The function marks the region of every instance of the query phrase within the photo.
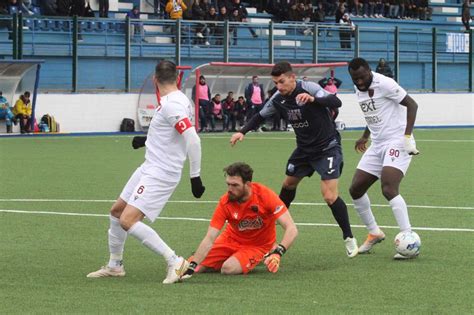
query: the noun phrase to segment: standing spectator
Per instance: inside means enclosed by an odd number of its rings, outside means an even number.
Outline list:
[[[198,38],[196,43],[199,44],[204,44],[207,46],[211,45],[210,44],[208,40],[209,34],[209,29],[205,23],[198,23],[196,29],[196,37]],[[199,21],[204,21],[206,16],[206,12],[203,8],[201,4],[201,0],[194,0],[192,6],[191,10],[192,12],[192,20]]]
[[[216,45],[221,45],[223,44],[224,36],[224,24],[222,23],[218,26],[215,33],[216,35]],[[219,22],[226,22],[224,21],[229,20],[229,18],[226,7],[225,6],[221,6],[219,10],[219,14],[218,19]],[[230,27],[229,30],[230,32]]]
[[[388,63],[386,62],[384,58],[380,58],[379,61],[379,62],[376,68],[376,72],[381,74],[390,78],[394,78],[392,70]]]
[[[108,18],[109,8],[109,0],[99,0],[99,17]]]
[[[340,43],[340,47],[343,49],[351,49],[351,38],[355,30],[355,25],[350,18],[349,14],[345,13],[342,17],[339,23],[341,27],[339,31]]]
[[[200,128],[199,132],[209,131],[207,123],[208,123],[207,119],[211,110],[212,106],[211,97],[211,92],[209,86],[207,85],[205,77],[202,74],[199,78],[199,84],[196,89],[196,84],[192,90],[192,98],[194,102],[197,96],[198,100],[199,106],[199,118]]]
[[[244,124],[246,120],[248,110],[243,96],[239,96],[237,101],[234,103],[234,107],[233,116],[234,116],[236,121],[239,122],[239,128],[241,128]],[[236,131],[236,129],[232,127],[232,131]]]
[[[20,130],[22,134],[31,132],[30,131],[32,108],[30,100],[30,92],[26,91],[19,98],[16,102],[13,109],[13,115],[15,116],[15,120],[19,120],[20,124]]]
[[[147,42],[146,41],[144,37],[144,31],[143,24],[140,22],[134,22],[130,24],[131,30],[131,37],[133,41],[134,39],[134,35],[136,34],[140,34],[141,39],[143,42]],[[131,19],[140,19],[140,15],[139,6],[134,6],[132,10],[128,12],[126,16],[130,18]]]
[[[420,20],[427,20],[431,21],[432,19],[432,9],[429,5],[429,1],[427,0],[421,0],[419,1],[420,11]]]
[[[40,4],[41,14],[44,16],[54,16],[58,15],[58,5],[56,0],[44,0],[40,2]]]
[[[462,6],[462,22],[466,29],[466,31],[469,31],[470,29],[470,21],[472,18],[470,12],[470,0],[464,0],[464,2]]]
[[[236,118],[234,115],[234,104],[235,102],[233,98],[233,92],[229,91],[227,96],[226,99],[222,102],[223,112],[224,116],[227,116],[227,118],[224,122],[223,129],[223,131],[229,131],[229,123],[231,123],[231,130],[235,131],[236,123]]]
[[[252,76],[252,82],[246,87],[245,92],[245,96],[248,107],[251,108],[251,112],[249,113],[250,117],[254,115],[259,112],[262,108],[264,103],[265,98],[265,94],[264,89],[262,84],[259,84],[259,80],[258,76]]]
[[[246,9],[240,2],[240,0],[233,0],[232,5],[232,10],[229,11],[231,11],[236,9],[238,10],[238,14],[239,22],[244,22],[244,23],[248,22],[248,13]],[[251,26],[248,26],[248,28],[250,32],[254,38],[257,38],[258,36],[254,30]]]
[[[211,21],[214,23],[209,23],[207,24],[209,32],[209,38],[208,40],[211,45],[211,37],[212,37],[217,33],[219,28],[217,24],[217,23],[219,20],[219,18],[217,14],[216,9],[215,7],[210,7],[205,19],[207,21]]]

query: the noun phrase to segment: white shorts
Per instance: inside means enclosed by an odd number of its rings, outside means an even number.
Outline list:
[[[412,156],[405,152],[403,140],[398,141],[393,141],[386,144],[378,145],[371,145],[363,155],[357,167],[357,168],[375,176],[381,178],[382,168],[386,166],[397,168],[405,175],[411,162]]]
[[[140,166],[133,174],[128,181],[120,195],[120,198],[124,200],[128,204],[139,209],[151,222],[154,222],[159,215],[171,196],[179,182],[179,178],[175,181],[168,179],[170,178],[163,179],[158,175],[151,176],[151,175],[144,171],[144,167]]]

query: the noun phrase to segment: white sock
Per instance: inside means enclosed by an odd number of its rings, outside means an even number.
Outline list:
[[[363,222],[366,226],[370,234],[380,234],[381,232],[376,222],[371,209],[371,204],[368,195],[364,194],[361,198],[357,199],[353,199],[354,206],[359,216]]]
[[[150,249],[154,252],[163,256],[166,260],[169,265],[175,263],[178,257],[176,256],[174,251],[166,244],[152,228],[145,224],[139,221],[132,226],[128,231],[128,233],[140,241],[144,245]]]
[[[390,200],[389,202],[396,220],[402,232],[407,231],[411,231],[411,225],[409,219],[408,213],[407,206],[405,201],[401,195],[399,195]]]
[[[109,261],[108,266],[112,268],[121,266],[122,265],[124,246],[127,237],[127,233],[120,225],[119,219],[111,215],[110,216],[110,227],[108,231],[108,238],[110,257]]]

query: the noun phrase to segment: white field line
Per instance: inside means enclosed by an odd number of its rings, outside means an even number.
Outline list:
[[[60,202],[83,203],[112,203],[116,200],[100,200],[102,199],[94,200],[68,199],[0,199],[0,202]],[[449,209],[470,210],[474,210],[474,207],[458,206],[443,206],[421,205],[408,205],[409,208],[415,208],[438,209]],[[174,201],[167,201],[170,203],[182,203],[186,204],[193,203],[217,204],[219,201],[191,200],[176,200]],[[326,206],[326,203],[295,202],[291,205],[302,206]],[[372,204],[373,207],[389,207],[389,204]],[[347,205],[352,206],[354,205],[348,202]]]
[[[71,216],[94,217],[109,217],[109,214],[100,214],[78,213],[61,212],[51,211],[30,211],[20,210],[0,209],[0,212],[7,213],[33,214],[54,215]],[[474,232],[474,229],[462,228],[446,228],[424,227],[413,227],[413,230],[439,231],[454,232]],[[163,220],[171,220],[192,221],[209,222],[209,219],[201,218],[175,217],[159,217],[156,219]],[[338,224],[314,223],[296,223],[296,225],[301,226],[310,226],[333,227],[338,227]],[[399,229],[399,226],[379,226],[387,229]],[[351,225],[351,227],[358,228],[366,228],[362,225]]]

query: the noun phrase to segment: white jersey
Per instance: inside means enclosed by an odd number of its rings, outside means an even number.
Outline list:
[[[364,92],[359,90],[355,87],[358,102],[364,114],[367,125],[371,133],[371,139],[374,144],[384,143],[393,139],[402,139],[406,126],[406,108],[399,103],[407,96],[407,92],[392,79],[378,73],[372,72],[373,80],[368,90]]]
[[[193,107],[188,98],[180,91],[175,91],[162,97],[160,101],[161,105],[156,110],[150,124],[147,136],[146,147],[145,161],[143,165],[147,173],[166,177],[168,179],[179,179],[187,156],[185,140],[180,131],[180,125],[193,120]]]

